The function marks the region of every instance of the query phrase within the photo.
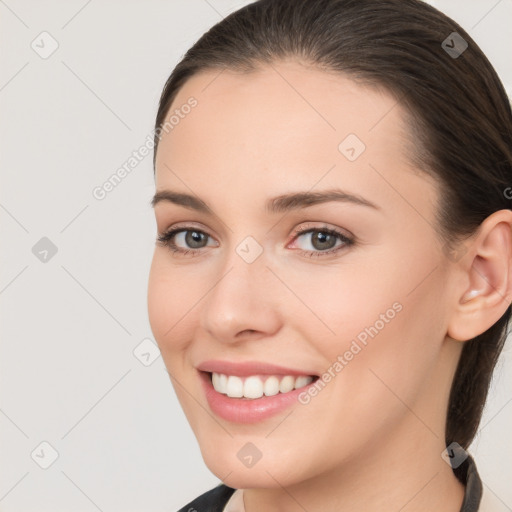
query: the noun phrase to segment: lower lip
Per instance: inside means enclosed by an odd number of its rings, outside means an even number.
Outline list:
[[[309,388],[315,384],[316,380],[305,386],[286,393],[279,393],[273,396],[263,396],[257,399],[231,398],[224,394],[217,392],[213,387],[209,373],[200,371],[200,376],[209,406],[213,413],[228,421],[243,424],[249,424],[259,422],[271,417],[283,411],[294,404],[298,402],[298,396]]]

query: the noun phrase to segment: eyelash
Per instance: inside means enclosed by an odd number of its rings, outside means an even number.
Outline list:
[[[294,236],[292,242],[296,240],[300,236],[310,233],[320,232],[328,234],[339,238],[344,243],[331,249],[324,251],[309,251],[297,249],[300,254],[309,257],[320,257],[337,252],[342,249],[351,246],[355,243],[354,239],[348,237],[336,229],[325,227],[318,227],[310,228],[306,225],[295,230]],[[162,234],[157,237],[157,243],[171,250],[173,254],[179,253],[182,256],[194,256],[201,252],[202,249],[180,249],[173,241],[174,236],[181,232],[191,231],[203,234],[210,237],[207,233],[192,226],[178,228],[172,229]]]

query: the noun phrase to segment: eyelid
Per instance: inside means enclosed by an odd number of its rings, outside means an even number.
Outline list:
[[[324,222],[321,226],[315,224],[311,222],[305,224],[300,225],[293,230],[292,237],[289,241],[290,242],[294,240],[300,235],[308,231],[315,230],[319,231],[326,230],[330,230],[335,232],[338,234],[351,239],[355,237],[348,231],[338,227],[331,226]],[[180,229],[189,230],[197,229],[199,231],[203,232],[211,238],[215,239],[202,224],[191,221],[183,221],[172,225],[168,228],[166,228],[161,231],[161,236],[172,231],[176,231]]]
[[[184,230],[191,230],[189,231],[195,230],[203,232],[211,238],[215,239],[215,238],[203,224],[192,221],[184,221],[180,222],[174,223],[160,231],[159,230],[159,234],[164,235],[171,231]]]
[[[312,222],[307,222],[301,225],[294,229],[294,235],[296,236],[308,231],[314,230],[317,231],[321,231],[325,230],[329,231],[333,231],[348,238],[354,238],[354,236],[347,230],[324,222],[319,225]]]

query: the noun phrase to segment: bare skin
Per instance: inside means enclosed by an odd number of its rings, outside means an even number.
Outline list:
[[[402,108],[386,93],[358,85],[350,79],[289,61],[266,66],[251,74],[205,71],[187,81],[174,100],[171,111],[195,97],[199,104],[160,140],[156,163],[156,191],[171,190],[194,195],[210,206],[211,216],[164,200],[154,205],[158,234],[178,226],[207,233],[203,244],[194,255],[173,252],[157,243],[149,277],[148,309],[151,326],[176,392],[209,469],[227,485],[243,490],[246,512],[346,511],[459,512],[465,490],[441,455],[445,447],[445,425],[449,391],[463,343],[490,328],[506,311],[511,294],[512,212],[504,209],[489,216],[458,258],[449,258],[434,228],[437,183],[413,166],[406,156],[407,129]],[[375,336],[306,404],[298,404],[278,415],[250,426],[226,421],[210,412],[195,366],[206,359],[257,360],[302,369],[320,375],[350,348],[351,341],[389,311],[394,303],[402,306]],[[331,201],[284,213],[268,213],[263,206],[269,198],[293,192],[318,192],[333,188],[341,189],[373,203],[377,208],[348,202]],[[336,237],[328,254],[309,234],[296,234],[296,227],[335,229],[355,242],[348,245]],[[264,252],[249,264],[235,250],[247,236],[253,237]],[[351,133],[364,142],[365,150],[351,162],[338,146]],[[250,469],[241,463],[236,453],[249,441],[256,445],[263,457]],[[181,250],[191,250],[182,233],[173,239]],[[472,289],[480,294],[465,301]]]

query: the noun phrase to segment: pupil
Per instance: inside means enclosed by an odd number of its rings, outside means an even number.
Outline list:
[[[193,231],[189,231],[186,236],[186,240],[187,244],[193,248],[198,248],[194,246],[195,242],[200,244],[202,237],[203,239],[203,234],[198,232]]]
[[[315,233],[317,234],[313,238],[313,245],[318,249],[332,248],[332,243],[330,244],[328,243],[330,238],[331,239],[335,240],[333,236],[327,233],[319,232]],[[319,239],[320,245],[318,248],[315,243],[315,241],[316,243]],[[327,241],[327,246],[325,244]]]

